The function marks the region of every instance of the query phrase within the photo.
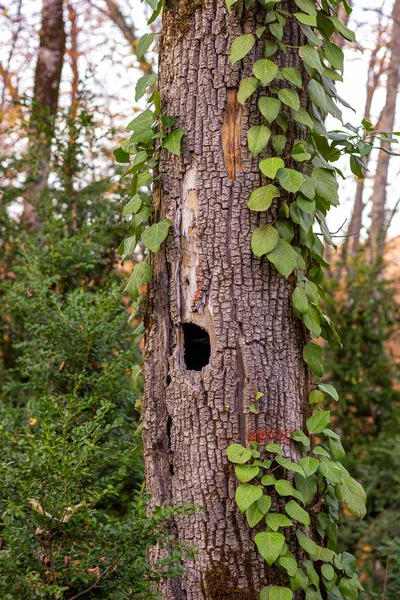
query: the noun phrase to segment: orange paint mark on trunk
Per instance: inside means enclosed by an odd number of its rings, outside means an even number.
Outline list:
[[[247,438],[249,442],[255,441],[262,444],[271,443],[276,443],[281,444],[290,442],[290,436],[292,433],[285,430],[280,430],[261,428],[256,430],[249,430]]]

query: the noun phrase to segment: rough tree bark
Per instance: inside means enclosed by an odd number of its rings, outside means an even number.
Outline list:
[[[384,246],[386,230],[386,195],[390,157],[386,152],[380,149],[377,165],[372,197],[372,217],[368,240],[369,260],[371,266],[375,266],[382,255]],[[400,81],[400,0],[395,0],[392,13],[393,25],[390,46],[390,59],[387,72],[386,101],[380,120],[379,127],[382,131],[391,132],[394,126],[398,88]],[[382,141],[381,147],[389,151],[392,144]]]
[[[47,184],[51,154],[51,143],[54,133],[54,122],[57,111],[59,91],[64,55],[66,38],[63,15],[63,0],[43,0],[39,53],[35,73],[33,105],[30,123],[30,158],[32,166],[28,174],[27,187],[23,203],[24,210],[22,218],[24,226],[28,229],[36,229],[41,225],[37,214],[36,207],[38,201]]]
[[[262,11],[228,15],[225,0],[167,1],[163,19],[163,35],[160,53],[160,87],[163,110],[175,116],[185,133],[183,156],[161,155],[161,185],[154,201],[161,217],[169,217],[174,226],[165,248],[152,261],[154,277],[150,287],[146,320],[144,438],[147,486],[154,504],[201,505],[202,511],[175,518],[173,530],[177,539],[200,547],[197,561],[186,561],[183,580],[169,582],[162,590],[164,600],[234,599],[257,600],[260,588],[268,583],[281,583],[278,571],[267,567],[256,551],[252,533],[234,503],[236,483],[233,468],[227,463],[226,448],[232,441],[248,445],[252,440],[282,443],[288,457],[296,455],[288,437],[309,417],[307,399],[310,377],[301,356],[306,337],[302,324],[294,316],[291,301],[292,286],[267,262],[251,255],[250,236],[258,224],[272,220],[271,214],[258,216],[246,207],[250,192],[262,183],[257,160],[253,160],[247,148],[246,135],[249,126],[260,122],[256,95],[241,108],[236,99],[240,79],[250,75],[254,55],[233,67],[228,59],[231,42],[240,34],[254,31],[262,18]],[[211,350],[210,362],[199,371],[187,368],[195,353],[202,358],[208,332]],[[297,50],[289,47],[286,54],[274,55],[280,66],[294,66],[301,70]],[[284,41],[295,47],[304,43],[298,24],[287,25]],[[258,416],[249,412],[257,391],[262,392]],[[292,0],[281,3],[292,12],[298,11]],[[264,40],[260,40],[254,54],[262,57]],[[291,139],[300,135],[291,123],[288,134]],[[183,324],[194,324],[202,329],[195,334]]]

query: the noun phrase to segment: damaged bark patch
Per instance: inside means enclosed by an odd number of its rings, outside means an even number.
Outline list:
[[[242,107],[237,100],[237,89],[233,88],[227,88],[227,101],[224,113],[223,122],[221,129],[222,150],[224,157],[225,165],[228,176],[232,181],[236,180],[237,173],[243,170],[243,164],[240,143],[243,115],[243,111]]]

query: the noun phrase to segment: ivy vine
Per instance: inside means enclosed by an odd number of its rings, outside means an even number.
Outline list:
[[[287,581],[287,586],[267,586],[260,591],[259,600],[292,600],[294,591],[304,590],[306,600],[357,600],[362,587],[356,573],[356,560],[350,553],[335,553],[341,502],[356,517],[363,518],[366,511],[366,496],[362,487],[341,464],[345,453],[339,436],[330,427],[330,413],[322,407],[327,396],[338,402],[338,394],[333,386],[323,382],[322,347],[313,340],[322,338],[332,345],[341,344],[334,325],[322,308],[324,270],[328,269],[321,237],[330,245],[336,247],[326,222],[327,211],[339,204],[337,177],[345,177],[336,163],[344,155],[349,157],[351,171],[359,178],[364,177],[364,159],[373,149],[375,140],[390,139],[385,132],[376,131],[365,118],[358,128],[343,122],[339,104],[350,107],[337,93],[334,81],[342,81],[344,58],[342,50],[331,40],[334,33],[357,45],[354,32],[343,25],[336,15],[341,2],[348,14],[352,11],[346,0],[293,0],[299,11],[292,13],[283,9],[281,0],[225,0],[229,13],[244,2],[247,10],[256,5],[265,12],[264,25],[235,39],[229,51],[232,65],[249,55],[258,40],[265,41],[265,57],[254,62],[253,75],[240,81],[238,100],[242,105],[257,91],[262,91],[257,103],[261,122],[247,131],[248,148],[254,158],[267,151],[273,157],[261,158],[259,168],[267,183],[252,192],[248,200],[249,210],[263,212],[280,205],[271,223],[257,228],[252,234],[251,245],[253,253],[270,261],[278,272],[295,283],[292,298],[294,310],[309,332],[309,339],[303,350],[303,358],[313,374],[313,386],[308,398],[313,414],[306,422],[306,431],[296,430],[290,438],[298,445],[300,461],[292,462],[285,458],[282,446],[272,442],[263,447],[252,441],[250,449],[234,443],[227,448],[227,458],[234,464],[237,479],[236,502],[251,528],[258,527],[254,541],[267,564],[278,566]],[[119,163],[133,163],[124,175],[131,175],[131,197],[123,210],[123,216],[132,215],[129,230],[119,249],[123,261],[131,254],[140,239],[149,252],[158,253],[172,223],[167,219],[157,221],[158,208],[143,190],[158,179],[158,156],[162,147],[179,156],[183,130],[174,128],[175,118],[163,113],[155,75],[146,75],[137,82],[136,95],[137,102],[151,89],[147,109],[127,125],[131,135],[114,154]],[[286,53],[285,28],[290,21],[296,21],[304,34],[305,44],[296,48],[306,76],[293,67],[280,68],[273,58],[277,51]],[[140,287],[151,280],[152,272],[148,258],[135,267],[126,289],[137,304]],[[138,59],[158,41],[158,34],[146,33],[137,43]],[[287,135],[291,118],[305,134],[290,144]],[[298,546],[290,551],[284,533],[286,527],[295,527]],[[144,0],[153,11],[149,24],[162,12],[163,0]],[[340,121],[342,128],[328,132],[324,123],[328,114]],[[314,538],[317,531],[321,541],[319,546],[310,536],[311,529]],[[307,105],[302,105],[301,98],[307,96]],[[285,200],[278,202],[283,190]],[[253,404],[250,412],[258,412]]]

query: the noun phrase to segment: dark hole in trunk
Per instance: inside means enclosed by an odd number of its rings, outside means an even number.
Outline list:
[[[184,343],[184,357],[186,366],[188,370],[192,370],[199,371],[209,363],[210,357],[210,339],[207,331],[196,325],[189,323],[183,323]]]

